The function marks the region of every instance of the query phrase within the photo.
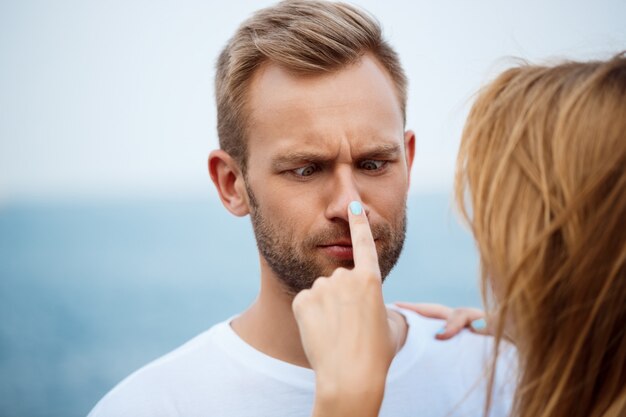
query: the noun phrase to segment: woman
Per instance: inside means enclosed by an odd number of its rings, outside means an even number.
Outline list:
[[[479,93],[466,122],[457,163],[456,198],[479,247],[483,294],[497,348],[505,338],[517,345],[520,372],[511,415],[522,417],[626,416],[626,55],[622,54],[603,62],[569,62],[554,66],[522,66],[506,71]],[[383,396],[386,373],[397,348],[394,329],[385,318],[375,248],[364,212],[356,201],[349,212],[356,267],[351,271],[339,269],[332,276],[318,279],[312,289],[299,294],[293,305],[305,348],[316,374],[318,386],[314,416],[377,415]],[[495,368],[491,370],[490,388],[493,384]]]

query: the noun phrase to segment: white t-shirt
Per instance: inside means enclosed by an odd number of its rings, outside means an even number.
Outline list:
[[[140,369],[121,382],[97,404],[88,417],[198,417],[221,416],[237,417],[272,416],[307,417],[311,414],[314,397],[314,372],[267,356],[244,342],[232,329],[229,320],[218,324],[171,352]],[[433,334],[444,324],[439,320],[427,319],[405,310],[398,310],[406,317],[409,329],[405,345],[393,360],[388,376],[385,394],[380,417],[410,417],[482,416],[485,398],[485,385],[484,370],[490,354],[491,338],[475,335],[466,331],[448,341],[436,341]],[[509,412],[512,389],[512,384],[503,384],[497,391],[491,416],[506,416]]]

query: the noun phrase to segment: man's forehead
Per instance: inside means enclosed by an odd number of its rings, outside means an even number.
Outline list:
[[[260,69],[252,85],[249,105],[250,117],[248,127],[248,150],[251,157],[272,158],[278,155],[291,155],[294,159],[318,159],[329,161],[340,156],[344,158],[362,158],[370,154],[382,154],[389,155],[394,151],[402,150],[404,131],[402,114],[392,83],[376,63],[366,57],[361,62],[334,73],[307,76],[295,75],[277,66],[268,65]],[[302,156],[304,152],[310,154],[309,158]],[[284,161],[290,156],[283,156]]]
[[[246,105],[252,123],[262,123],[278,113],[286,117],[307,117],[318,113],[339,111],[349,108],[359,111],[369,108],[378,113],[381,118],[387,116],[398,120],[404,126],[402,113],[393,82],[386,70],[373,58],[367,55],[357,62],[333,72],[324,72],[317,74],[298,74],[271,62],[264,63],[255,72],[249,87],[248,99]]]

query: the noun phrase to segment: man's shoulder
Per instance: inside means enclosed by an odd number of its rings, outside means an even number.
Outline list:
[[[172,392],[182,386],[197,386],[198,371],[203,370],[202,374],[207,375],[215,372],[219,374],[218,368],[224,365],[224,353],[219,344],[219,338],[224,326],[228,326],[227,321],[217,324],[186,342],[182,345],[145,365],[128,376],[120,382],[102,398],[90,413],[88,417],[111,417],[132,415],[136,417],[149,416],[165,416],[176,415],[176,411],[167,409],[173,405],[169,398],[176,394]]]
[[[448,410],[447,415],[480,415],[485,399],[489,371],[494,352],[494,339],[489,336],[477,335],[465,329],[452,338],[444,341],[435,338],[437,331],[445,325],[445,321],[423,317],[411,311],[402,309],[398,311],[405,316],[409,329],[406,344],[399,353],[403,358],[405,366],[398,380],[410,386],[418,400],[425,403],[435,402],[448,404],[454,410]],[[502,349],[498,361],[494,391],[493,406],[490,416],[504,416],[509,414],[516,378],[516,366],[515,349],[507,343]]]
[[[462,330],[461,332],[450,339],[442,341],[435,338],[437,332],[446,325],[446,321],[444,320],[425,317],[410,310],[394,307],[394,309],[402,314],[405,318],[409,327],[409,337],[413,338],[417,338],[421,340],[425,348],[429,348],[435,346],[439,349],[444,346],[450,349],[457,349],[462,346],[465,350],[474,349],[478,350],[485,349],[490,349],[493,343],[491,337],[476,334],[466,329]]]
[[[435,338],[436,332],[446,324],[444,320],[427,318],[411,311],[400,309],[400,311],[405,317],[409,326],[408,340],[419,353],[421,364],[428,364],[433,367],[444,367],[460,373],[484,373],[485,369],[488,369],[494,354],[494,339],[489,336],[478,335],[467,329],[462,330],[459,334],[448,340],[442,341]],[[514,368],[516,361],[516,352],[514,347],[505,342],[500,348],[499,366],[504,372],[504,368]]]

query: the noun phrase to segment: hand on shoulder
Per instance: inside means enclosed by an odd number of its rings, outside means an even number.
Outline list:
[[[474,333],[482,335],[493,335],[492,329],[484,311],[476,308],[466,307],[453,308],[439,304],[429,303],[419,303],[397,302],[394,304],[401,308],[413,311],[425,317],[445,320],[447,324],[439,330],[435,337],[440,340],[447,340],[457,335],[464,329],[468,329]]]

